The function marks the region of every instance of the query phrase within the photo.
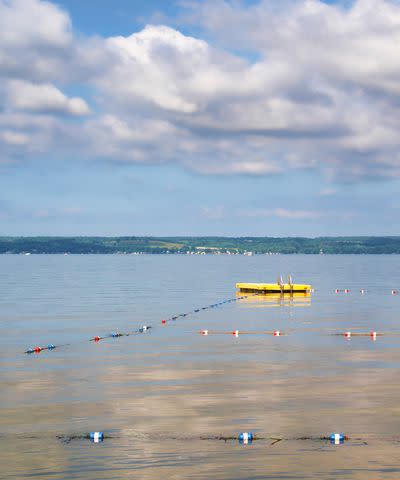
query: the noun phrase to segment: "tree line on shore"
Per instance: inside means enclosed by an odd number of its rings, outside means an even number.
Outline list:
[[[320,237],[314,238],[296,237],[153,237],[126,236],[122,237],[49,237],[0,237],[0,254],[21,254],[25,253],[42,254],[93,254],[142,253],[165,254],[183,253],[212,254],[241,254],[245,253],[264,254],[400,254],[400,237]]]

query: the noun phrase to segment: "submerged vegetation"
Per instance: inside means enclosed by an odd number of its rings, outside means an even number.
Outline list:
[[[79,254],[132,254],[137,253],[172,254],[176,253],[185,254],[311,254],[400,254],[400,237],[321,237],[315,238],[293,237],[284,237],[280,238],[272,237],[133,237],[0,237],[0,254],[20,254],[24,253],[47,254],[58,254],[62,253]]]

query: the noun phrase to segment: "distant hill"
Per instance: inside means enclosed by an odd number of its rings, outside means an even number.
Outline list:
[[[183,253],[202,254],[292,254],[400,254],[400,237],[320,237],[316,238],[290,237],[277,238],[273,237],[134,237],[0,237],[0,254],[20,254],[24,253],[45,254],[58,254],[62,253],[79,254],[93,254],[142,253],[165,254]]]

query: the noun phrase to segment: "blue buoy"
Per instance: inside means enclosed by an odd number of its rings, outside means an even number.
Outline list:
[[[90,432],[90,440],[94,442],[94,443],[98,443],[103,441],[104,440],[104,436],[103,432]]]
[[[239,433],[238,437],[239,443],[246,444],[252,443],[253,439],[254,438],[252,433],[250,432],[241,432],[243,433]]]
[[[56,348],[54,344],[48,344],[47,348],[49,349],[47,350],[51,350],[55,348]]]
[[[121,335],[121,334],[116,332],[113,332],[109,335],[114,338],[122,336]]]
[[[337,445],[339,444],[343,444],[346,436],[341,433],[332,433],[329,437],[330,443],[333,444]]]
[[[26,349],[28,350],[25,352],[29,354],[34,353],[34,349],[30,347],[31,348]]]

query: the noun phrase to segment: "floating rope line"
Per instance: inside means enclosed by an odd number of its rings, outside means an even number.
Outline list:
[[[339,293],[343,293],[348,294],[353,292],[349,289],[348,288],[344,289],[339,289],[337,288],[333,291],[337,294]],[[363,295],[367,293],[367,290],[363,288],[362,287],[359,291],[360,294]],[[391,292],[392,295],[396,295],[398,294],[398,290],[394,289],[392,289]]]
[[[214,308],[228,303],[235,302],[248,297],[250,295],[246,295],[228,299],[214,304],[213,304],[198,308],[188,312],[175,315],[167,319],[163,319],[161,323],[164,325],[168,322],[177,320],[179,318],[183,318],[195,313],[201,312],[210,308]],[[145,325],[133,331],[124,333],[116,332],[112,332],[109,334],[100,336],[96,335],[88,340],[83,340],[79,342],[74,342],[74,344],[86,342],[99,342],[104,339],[124,337],[131,336],[147,332],[149,329],[153,328],[152,325]],[[40,353],[43,351],[49,351],[58,348],[72,345],[72,343],[58,344],[52,344],[52,343],[45,346],[38,346],[30,347],[23,353],[27,354]]]
[[[152,328],[150,325],[145,325],[133,331],[124,333],[114,332],[107,335],[99,336],[95,336],[87,340],[83,340],[78,342],[61,344],[56,345],[50,344],[44,347],[37,346],[28,348],[24,353],[29,354],[36,353],[40,353],[46,350],[54,350],[54,349],[75,344],[80,344],[88,342],[98,342],[104,339],[113,338],[126,337],[136,335],[147,332],[148,330]]]
[[[46,438],[50,441],[55,438],[66,444],[77,441],[89,440],[95,443],[99,443],[105,440],[122,439],[141,441],[213,441],[238,442],[241,444],[250,444],[253,442],[270,442],[268,446],[272,446],[280,442],[302,442],[329,443],[332,445],[342,445],[349,440],[352,445],[367,445],[374,441],[385,442],[396,444],[400,444],[400,437],[397,435],[383,435],[369,434],[353,436],[342,433],[334,433],[318,435],[302,435],[284,436],[277,434],[258,434],[251,432],[241,432],[234,434],[197,434],[199,435],[169,434],[145,433],[131,430],[120,432],[113,430],[110,432],[99,431],[91,432],[84,432],[57,434],[46,433],[22,434],[0,434],[0,439],[6,440],[10,437],[17,438],[21,440],[33,440]]]
[[[237,441],[241,444],[250,444],[254,441],[260,442],[265,441],[269,441],[271,446],[283,441],[308,441],[329,443],[335,445],[339,445],[350,440],[362,442],[366,446],[367,442],[361,438],[353,438],[341,433],[333,433],[329,435],[315,436],[300,436],[296,437],[268,436],[258,435],[251,432],[241,432],[234,435],[225,435],[221,434],[213,435],[186,436],[182,435],[150,435],[136,434],[135,438],[148,440],[167,441],[193,441],[197,440],[204,441],[222,441],[226,442]],[[63,443],[70,443],[77,440],[90,440],[95,443],[99,443],[107,439],[123,438],[123,436],[116,434],[106,434],[102,432],[91,432],[82,434],[58,435],[55,437]],[[29,438],[40,438],[31,435]]]
[[[227,299],[220,302],[201,307],[197,308],[185,313],[183,313],[161,320],[161,325],[165,325],[169,322],[177,320],[179,318],[184,317],[198,313],[205,310],[218,307],[223,305],[241,300],[249,297],[252,296],[258,295],[258,293],[254,293],[256,294],[248,295],[244,295],[237,297]]]
[[[381,332],[372,331],[368,332],[357,332],[345,331],[347,332],[336,333],[332,333],[329,335],[336,336],[341,336],[349,339],[353,337],[370,337],[371,339],[375,339],[380,336],[396,336],[400,335],[400,332],[385,332],[387,333]]]
[[[236,337],[243,334],[246,335],[265,335],[280,336],[284,336],[288,333],[284,333],[278,330],[268,331],[244,331],[238,330],[228,331],[224,331],[212,330],[205,329],[197,332],[204,336],[213,335],[232,335]]]
[[[180,318],[182,318],[207,310],[254,296],[264,296],[261,294],[256,292],[252,294],[243,295],[228,299],[212,304],[194,309],[188,312],[178,314],[166,319],[161,319],[161,324],[165,325],[170,322],[173,322]],[[145,325],[131,332],[123,333],[115,332],[105,335],[92,337],[88,340],[84,340],[80,342],[74,342],[74,344],[90,341],[91,342],[98,342],[103,339],[123,337],[136,335],[145,332],[153,327],[150,325]],[[213,334],[232,334],[237,337],[241,334],[270,334],[276,336],[288,335],[277,330],[272,332],[255,331],[255,332],[235,330],[231,332],[221,332],[204,330],[200,332],[204,335]],[[43,351],[51,351],[58,348],[72,345],[72,343],[58,344],[49,343],[47,346],[38,346],[30,347],[23,353],[27,354],[40,353]],[[350,339],[353,336],[369,336],[374,340],[379,336],[388,335],[390,334],[373,332],[367,333],[360,333],[345,332],[341,333],[335,333],[331,335],[343,336]],[[349,293],[350,289],[344,289],[343,293]],[[397,290],[392,290],[393,295],[397,294]],[[342,291],[337,289],[334,291],[338,293]],[[360,290],[363,294],[366,290]],[[396,335],[396,333],[392,333],[391,335]]]

